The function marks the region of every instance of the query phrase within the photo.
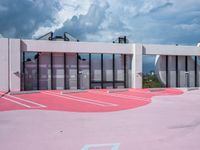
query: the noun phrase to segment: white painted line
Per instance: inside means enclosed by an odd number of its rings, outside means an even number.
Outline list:
[[[171,95],[167,92],[163,93],[159,92],[153,92],[147,91],[147,92],[135,90],[130,90],[130,92],[138,93],[151,94],[157,96],[162,95]],[[160,95],[158,95],[158,94],[159,94]]]
[[[106,102],[101,101],[97,100],[93,100],[93,99],[86,98],[75,96],[68,94],[67,95],[63,95],[63,96],[72,98],[79,99],[83,100],[90,101],[97,103],[104,104],[102,105],[115,106],[119,106],[117,104]],[[53,94],[55,94],[60,95],[60,94],[53,92],[47,91]]]
[[[17,97],[9,95],[6,95],[16,99],[26,102],[32,104],[40,106],[38,107],[46,108],[47,106],[41,104],[28,100]]]
[[[109,96],[121,98],[125,99],[129,99],[133,100],[142,101],[150,102],[150,97],[149,99],[147,98],[140,97],[136,96],[131,96],[122,94],[118,94],[104,93],[100,92],[88,91],[91,93],[104,95]]]
[[[30,108],[46,108],[47,106],[41,104],[28,100],[24,99],[14,96],[10,95],[6,95],[6,96],[11,98],[14,99],[18,99],[19,100],[27,103],[36,105],[36,107],[30,106]],[[0,91],[0,93],[1,93],[1,92]],[[4,97],[5,97],[5,96],[4,95]]]
[[[84,147],[80,150],[90,150],[92,148],[103,148],[104,146],[104,148],[108,147],[106,148],[110,147],[111,149],[112,150],[119,150],[120,144],[121,143],[114,143],[110,144],[88,144],[84,145]]]
[[[41,93],[53,96],[58,97],[64,98],[69,100],[69,99],[74,101],[83,102],[81,103],[86,103],[94,105],[96,105],[100,106],[105,107],[105,105],[92,102],[86,101],[81,100],[68,97],[67,97],[60,95],[54,94],[47,92],[41,92]]]
[[[25,107],[27,108],[31,108],[31,106],[18,102],[14,100],[8,99],[10,98],[2,97],[1,98],[12,102]]]
[[[86,100],[95,102],[105,104],[105,105],[118,106],[118,105],[113,103],[100,101],[99,100],[95,100],[87,98],[79,97],[71,95],[66,95],[66,97],[70,97],[75,98]]]

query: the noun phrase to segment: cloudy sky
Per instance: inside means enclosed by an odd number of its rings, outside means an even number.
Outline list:
[[[153,43],[168,44],[184,44],[195,45],[200,39],[200,0],[120,0],[80,0],[82,1],[74,0],[0,0],[0,37],[25,38],[35,38],[48,32],[52,31],[61,36],[65,31],[70,33],[82,41],[101,41],[110,42],[119,36],[126,35],[131,42]]]

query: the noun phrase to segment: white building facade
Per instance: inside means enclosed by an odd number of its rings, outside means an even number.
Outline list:
[[[0,41],[0,69],[0,91],[17,91],[32,90],[81,89],[106,88],[142,88],[143,56],[146,55],[155,55],[159,56],[156,61],[156,73],[161,82],[167,86],[165,87],[186,87],[184,86],[196,87],[200,87],[200,65],[198,61],[200,54],[200,47],[192,46],[157,45],[129,43],[125,44],[117,43],[81,42],[73,41],[35,40],[13,39],[3,38]]]

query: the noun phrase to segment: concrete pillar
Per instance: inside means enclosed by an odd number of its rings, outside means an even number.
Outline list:
[[[9,81],[9,77],[8,73],[9,74],[8,70],[9,62],[8,58],[9,54],[8,45],[8,40],[7,38],[3,38],[1,39],[0,40],[0,53],[1,51],[0,58],[0,91],[8,91],[9,89],[9,84],[8,86]]]
[[[10,56],[10,67],[9,65],[10,71],[9,70],[10,76],[10,90],[13,91],[20,91],[21,85],[21,81],[20,83],[21,79],[20,80],[21,72],[21,60],[20,43],[20,39],[10,39],[9,42],[9,48],[10,52],[9,50]]]
[[[143,49],[142,44],[133,44],[133,51],[132,66],[132,88],[142,88],[142,66],[143,60],[142,62]]]

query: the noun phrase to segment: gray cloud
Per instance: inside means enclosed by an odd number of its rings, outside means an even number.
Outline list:
[[[131,42],[151,43],[172,44],[194,44],[200,40],[200,0],[185,0],[181,4],[179,0],[122,0],[87,0],[87,5],[90,5],[89,9],[86,7],[87,9],[85,14],[75,13],[76,15],[69,17],[64,23],[62,27],[56,27],[56,34],[62,34],[66,31],[83,41],[103,41],[110,42],[120,35],[127,35]],[[0,3],[0,34],[5,37],[29,38],[41,27],[48,27],[55,26],[55,17],[58,12],[63,9],[59,0],[2,0]],[[78,11],[80,7],[80,3],[75,3],[75,1],[65,0],[66,4],[71,8]]]
[[[58,2],[56,1],[58,0],[50,0],[52,1],[46,0],[3,0],[1,1],[0,2],[0,32],[3,36],[7,37],[24,38],[30,38],[34,32],[35,31],[41,26],[50,26],[54,21],[54,16],[58,11],[60,7]]]
[[[84,40],[88,34],[94,34],[100,30],[102,22],[105,20],[106,16],[105,17],[105,12],[109,7],[108,3],[105,2],[101,3],[99,1],[95,1],[90,7],[86,15],[73,16],[70,20],[68,20],[64,23],[63,27],[55,31],[56,34],[61,34],[65,31],[67,31],[79,39]]]
[[[195,44],[200,38],[199,29],[200,31],[200,18],[199,20],[200,11],[199,7],[200,3],[198,0],[185,0],[183,4],[178,0],[146,0],[142,1],[136,0],[127,0],[123,1],[115,0],[108,0],[101,2],[103,1],[94,2],[90,7],[86,15],[74,16],[69,20],[64,23],[63,27],[56,31],[59,33],[66,31],[76,36],[77,38],[90,41],[111,41],[118,36],[123,35],[127,35],[132,42],[156,43],[167,44]]]

